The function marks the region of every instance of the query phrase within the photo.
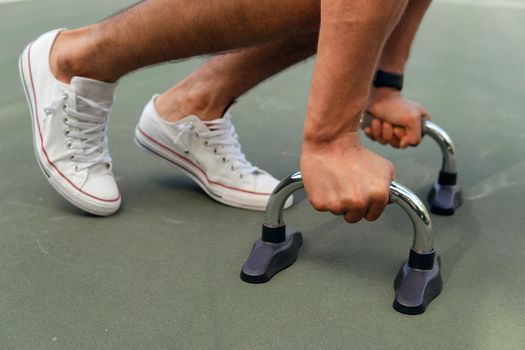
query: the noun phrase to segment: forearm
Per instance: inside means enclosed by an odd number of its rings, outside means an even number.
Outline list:
[[[416,33],[432,0],[410,0],[401,18],[388,39],[383,50],[379,68],[388,72],[403,74]]]
[[[356,134],[362,111],[366,102],[372,77],[377,64],[380,51],[406,5],[406,1],[394,0],[377,1],[361,0],[321,0],[321,25],[317,60],[309,99],[307,119],[305,125],[305,143],[328,143],[338,136]]]

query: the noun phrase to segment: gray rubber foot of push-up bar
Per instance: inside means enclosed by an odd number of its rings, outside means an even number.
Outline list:
[[[415,315],[423,313],[432,300],[441,293],[443,285],[440,269],[441,265],[440,258],[434,252],[423,254],[419,254],[411,250],[409,259],[403,264],[394,282],[395,298],[393,305],[394,309],[404,314]]]
[[[438,181],[433,186],[427,198],[430,205],[430,211],[435,214],[444,216],[453,215],[458,207],[460,207],[463,202],[462,193],[460,187],[457,183],[457,174],[448,174],[441,171]]]
[[[244,281],[250,283],[263,283],[268,281],[276,274],[294,263],[297,259],[298,250],[302,244],[302,234],[298,231],[291,229],[287,229],[285,225],[275,228],[270,228],[263,226],[263,238],[256,241],[250,254],[242,269],[240,277]],[[282,231],[282,237],[284,240],[275,242],[271,242],[272,238],[280,235],[273,235],[269,234],[265,235],[269,231],[275,231],[277,230]]]

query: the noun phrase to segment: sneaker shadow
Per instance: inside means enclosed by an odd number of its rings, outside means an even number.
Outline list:
[[[70,203],[66,200],[58,200],[57,203],[57,208],[62,212],[75,217],[95,218],[100,219],[109,218],[118,216],[122,210],[119,210],[115,213],[108,216],[101,216],[89,213],[77,207]],[[125,207],[124,201],[122,201],[121,207]]]
[[[172,189],[183,190],[185,191],[198,193],[205,196],[208,196],[204,190],[191,179],[183,175],[158,175],[150,178],[151,181],[158,185]]]
[[[202,188],[189,178],[183,175],[161,175],[150,178],[154,183],[163,187],[197,193],[209,197],[206,193]],[[304,190],[299,190],[293,194],[294,198],[294,206],[308,199]]]

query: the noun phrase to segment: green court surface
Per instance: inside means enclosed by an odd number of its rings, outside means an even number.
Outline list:
[[[197,186],[166,164],[140,151],[133,143],[133,131],[141,109],[153,93],[161,92],[203,62],[192,60],[141,71],[121,81],[110,127],[110,148],[123,200],[121,212],[111,218],[92,218],[73,208],[50,187],[38,167],[33,153],[28,110],[18,78],[17,59],[24,46],[44,31],[58,27],[76,27],[96,21],[131,3],[126,0],[32,0],[0,4],[0,349],[448,349],[525,349],[525,239],[523,199],[525,195],[525,44],[525,1],[451,1],[434,3],[418,37],[406,78],[406,94],[430,108],[435,121],[451,134],[458,149],[460,181],[467,201],[454,217],[433,217],[436,249],[443,259],[444,291],[422,316],[405,316],[392,309],[394,277],[408,253],[412,237],[411,223],[400,208],[391,206],[377,223],[345,224],[341,218],[314,212],[302,192],[296,196],[296,205],[284,214],[288,224],[303,231],[305,241],[297,263],[264,285],[248,285],[239,279],[240,269],[260,231],[263,213],[230,208],[211,201]],[[248,159],[281,178],[298,169],[303,119],[312,65],[310,60],[259,86],[234,107],[235,123]],[[426,139],[419,148],[402,151],[365,143],[396,164],[398,180],[423,197],[438,174],[441,154],[433,141]]]

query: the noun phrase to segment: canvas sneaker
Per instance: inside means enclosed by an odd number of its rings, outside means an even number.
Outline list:
[[[243,154],[229,111],[221,118],[208,122],[204,122],[194,115],[190,115],[177,122],[167,122],[158,113],[154,105],[155,95],[144,109],[135,132],[135,141],[143,149],[168,161],[198,184],[212,199],[230,206],[254,210],[265,210],[269,197],[279,181],[268,173],[251,164]],[[292,205],[293,200],[290,196],[285,205],[286,209]]]
[[[27,46],[20,58],[19,65],[21,80],[25,91],[31,114],[33,130],[33,140],[37,161],[51,186],[70,202],[79,208],[94,215],[105,216],[112,214],[119,209],[121,198],[112,171],[112,162],[108,149],[107,129],[109,113],[113,104],[113,96],[116,85],[78,77],[74,77],[68,85],[57,80],[51,71],[49,63],[50,50],[57,36],[64,28],[46,33]]]

